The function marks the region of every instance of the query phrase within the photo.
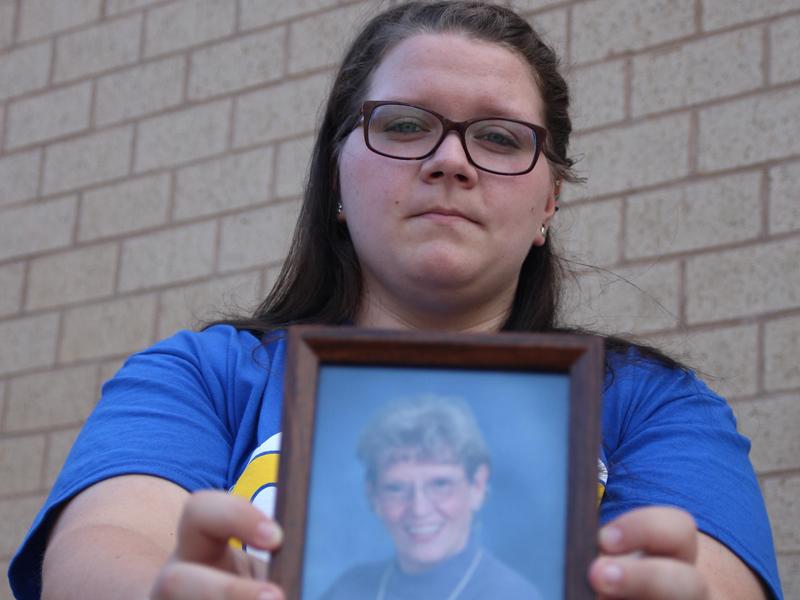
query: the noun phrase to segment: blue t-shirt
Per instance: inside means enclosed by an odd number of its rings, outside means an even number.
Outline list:
[[[265,344],[251,334],[226,326],[215,326],[201,333],[181,332],[128,359],[117,375],[104,385],[101,400],[78,437],[58,479],[8,570],[12,589],[19,600],[40,598],[41,566],[46,537],[60,506],[82,490],[109,477],[127,474],[147,474],[167,479],[190,491],[209,488],[224,489],[246,497],[269,512],[274,499],[284,373],[285,342],[279,334]],[[602,454],[608,477],[599,515],[603,523],[633,508],[650,505],[672,505],[686,510],[694,516],[699,529],[727,546],[766,581],[775,598],[782,598],[768,519],[756,478],[748,459],[749,442],[737,433],[735,419],[727,403],[691,374],[644,358],[632,351],[607,357],[611,367],[603,397]]]

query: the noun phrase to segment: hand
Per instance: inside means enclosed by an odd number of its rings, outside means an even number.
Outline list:
[[[238,538],[249,546],[270,551],[277,549],[282,541],[282,533],[278,525],[244,499],[219,491],[206,491],[193,494],[185,504],[178,527],[176,548],[170,559],[161,569],[155,581],[151,594],[151,600],[283,600],[285,594],[274,584],[253,579],[251,562],[258,560],[229,545],[230,537]]]
[[[682,510],[665,507],[647,507],[634,510],[619,517],[602,528],[599,535],[600,555],[592,564],[589,571],[590,583],[601,599],[680,600],[707,600],[710,596],[706,579],[697,567],[698,541],[699,535],[692,517]]]

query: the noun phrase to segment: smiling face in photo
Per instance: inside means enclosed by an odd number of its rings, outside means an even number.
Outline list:
[[[460,463],[416,460],[403,460],[389,465],[382,469],[369,491],[374,510],[384,524],[392,538],[400,565],[408,572],[417,572],[427,569],[462,550],[468,542],[474,515],[483,503],[488,475],[488,466],[480,465],[471,480]]]

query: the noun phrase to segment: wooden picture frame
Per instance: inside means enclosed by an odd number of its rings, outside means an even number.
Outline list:
[[[338,521],[371,506],[364,480],[355,482],[353,473],[361,468],[354,455],[365,406],[371,406],[373,396],[417,394],[426,380],[434,389],[463,389],[472,404],[479,427],[490,427],[499,447],[505,444],[505,456],[492,463],[491,469],[505,474],[506,487],[518,490],[497,501],[504,490],[490,487],[491,501],[506,502],[494,512],[521,515],[512,523],[493,527],[500,547],[517,548],[506,552],[519,565],[529,556],[556,554],[553,565],[524,565],[516,569],[530,580],[529,569],[542,569],[553,580],[533,582],[543,598],[586,599],[594,597],[587,580],[588,567],[596,552],[598,458],[600,447],[601,396],[604,370],[602,338],[587,335],[506,333],[496,334],[471,334],[369,330],[352,327],[293,326],[289,328],[276,517],[285,533],[283,547],[272,556],[269,578],[282,586],[288,600],[316,600],[331,581],[330,572],[349,556],[378,554],[371,546],[358,550],[360,521],[346,526]],[[524,535],[526,546],[519,552],[518,539],[504,539],[505,533],[527,528],[535,528],[537,535]],[[552,440],[537,452],[533,443],[542,437]],[[533,497],[542,498],[544,508],[533,510]],[[540,528],[552,527],[555,533],[539,536]],[[333,560],[315,559],[315,548]],[[539,460],[538,466],[526,467],[528,460]]]

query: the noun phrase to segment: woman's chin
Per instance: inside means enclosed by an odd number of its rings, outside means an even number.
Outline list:
[[[456,290],[472,284],[477,281],[481,273],[486,270],[486,265],[482,265],[479,257],[469,253],[443,252],[428,252],[425,256],[417,258],[409,268],[410,277],[416,284],[430,288],[431,290],[444,289]]]

